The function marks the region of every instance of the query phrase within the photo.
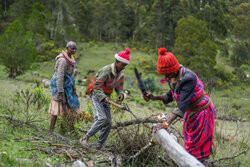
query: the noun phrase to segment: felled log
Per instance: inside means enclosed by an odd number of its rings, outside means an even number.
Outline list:
[[[153,136],[153,141],[158,144],[162,146],[163,149],[167,152],[169,156],[178,166],[183,167],[204,167],[204,165],[193,156],[186,151],[180,144],[176,142],[166,130],[162,129],[161,129],[154,133]]]

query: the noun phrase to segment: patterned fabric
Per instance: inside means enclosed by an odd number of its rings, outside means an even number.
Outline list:
[[[198,77],[199,76],[195,75],[196,76],[196,80],[197,80],[195,88],[192,96],[190,102],[191,103],[193,102],[200,97],[204,89],[204,86],[202,82]],[[192,106],[195,108],[204,106],[208,101],[208,95],[206,94],[203,100],[195,106]],[[173,91],[170,92],[172,92],[172,96],[173,96],[176,102],[178,102],[180,99],[180,94],[177,93]],[[173,85],[174,85],[177,83],[175,82]],[[192,112],[190,111],[185,111],[188,112]]]
[[[74,68],[75,70],[74,66],[73,66],[69,63],[67,61],[61,52],[55,59],[56,61],[55,68],[55,72],[57,72],[57,88],[59,92],[64,92],[64,90],[63,86],[65,73],[66,73],[71,76],[74,76]],[[54,101],[55,100],[58,100],[58,97],[57,96],[53,96]]]
[[[198,158],[202,158],[208,156],[213,153],[212,152],[213,140],[214,120],[215,114],[215,109],[213,103],[211,102],[210,106],[206,109],[196,113],[187,120],[188,114],[188,112],[185,113],[183,126],[184,146],[187,151],[198,159]],[[187,128],[186,126],[187,123]]]
[[[73,77],[68,75],[69,74],[65,74],[64,78],[64,82],[63,87],[65,91],[66,100],[68,105],[75,111],[77,110],[77,109],[80,105],[80,103],[77,96],[75,95],[77,94],[73,94],[73,86],[75,85],[75,81]],[[51,81],[51,90],[52,96],[55,96],[55,94],[58,94],[57,84],[56,83],[57,77],[57,73],[55,73],[52,78]]]
[[[122,93],[123,94],[124,77],[124,73],[123,69],[119,74],[117,74],[115,66],[115,63],[112,63],[102,68],[97,72],[95,76],[95,80],[93,92],[97,97],[100,102],[105,98],[108,96],[103,91],[104,89],[108,90],[115,89],[115,90],[117,94],[118,95]]]
[[[72,66],[76,65],[75,64],[75,60],[72,54],[71,58],[69,57],[66,51],[62,51],[62,54],[67,62]]]
[[[188,114],[193,111],[188,110],[185,112],[184,119],[183,127],[184,145],[186,150],[191,154],[197,158],[202,158],[208,156],[212,154],[213,136],[214,125],[215,109],[213,104],[212,101],[208,108],[197,113],[188,118]],[[190,102],[193,102],[201,96],[204,89],[204,87],[202,81],[198,78],[199,77],[195,74],[197,82],[192,96]],[[209,97],[206,93],[202,101],[195,106],[194,107],[194,108],[201,107],[207,104]],[[175,91],[171,90],[172,94],[172,95],[177,103],[180,99],[180,94],[179,94]]]

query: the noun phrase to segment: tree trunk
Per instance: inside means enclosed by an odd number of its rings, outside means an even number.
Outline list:
[[[6,13],[7,11],[7,2],[6,1],[8,0],[5,0],[4,9]]]
[[[53,40],[54,29],[55,28],[51,27],[50,32],[50,40]]]
[[[168,154],[171,159],[175,161],[176,164],[181,167],[203,167],[205,166],[192,155],[187,152],[181,145],[174,140],[166,130],[162,129],[161,129],[154,133],[153,136],[153,141],[156,143],[160,144],[162,147]]]

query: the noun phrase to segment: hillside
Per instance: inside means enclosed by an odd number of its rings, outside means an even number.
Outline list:
[[[63,149],[59,146],[53,146],[53,143],[69,146],[79,151],[80,147],[77,143],[78,139],[84,136],[84,132],[91,126],[91,122],[85,123],[88,118],[84,117],[82,122],[76,125],[77,130],[77,134],[73,134],[67,133],[62,136],[59,124],[64,121],[60,118],[55,129],[55,137],[48,136],[49,114],[47,113],[50,95],[50,88],[43,88],[44,94],[48,99],[44,106],[38,113],[33,123],[27,125],[23,124],[18,125],[14,122],[4,118],[14,111],[12,119],[24,121],[25,117],[18,117],[15,107],[18,104],[12,103],[15,98],[15,93],[23,89],[29,89],[31,92],[35,85],[34,81],[40,81],[45,78],[49,79],[53,72],[53,62],[40,64],[36,70],[30,71],[14,80],[9,80],[1,73],[0,87],[4,89],[0,93],[1,100],[0,111],[0,121],[2,125],[0,131],[5,132],[0,135],[1,140],[0,157],[2,166],[9,166],[6,164],[14,164],[24,166],[32,166],[44,164],[46,162],[54,165],[72,163],[72,159],[63,153]],[[250,106],[249,101],[250,88],[242,86],[239,87],[235,86],[229,89],[212,91],[211,97],[216,107],[216,126],[214,136],[214,153],[210,160],[215,160],[219,158],[228,157],[232,156],[248,148],[249,146],[250,122],[249,110]],[[85,155],[83,160],[86,164],[92,162],[98,166],[103,166],[97,162],[110,156],[109,150],[112,146],[116,154],[120,151],[125,156],[130,156],[146,145],[149,140],[149,132],[140,125],[141,130],[136,132],[134,126],[120,129],[120,135],[132,135],[128,138],[118,137],[116,130],[112,130],[110,137],[108,138],[107,145],[104,152],[83,151]],[[82,54],[77,65],[80,72],[76,79],[83,79],[88,70],[97,70],[103,66],[114,61],[114,52],[110,44],[100,46],[96,45],[80,50],[78,54]],[[154,102],[148,103],[141,99],[140,92],[137,87],[128,87],[131,93],[125,101],[138,118],[145,118],[162,112],[168,115],[171,113],[172,108],[166,108],[159,102]],[[144,163],[148,166],[162,166],[162,162],[154,156],[158,147],[153,147],[146,152],[149,156],[147,161],[137,159],[137,163]],[[113,125],[117,125],[118,122],[125,122],[135,119],[129,112],[117,112],[114,107],[112,110]],[[249,165],[248,155],[242,155],[232,160],[220,161],[214,165],[221,165],[229,163],[233,165],[238,164],[245,166]],[[90,102],[89,98],[81,95],[80,100],[83,111],[91,114],[89,108]],[[142,52],[131,52],[131,61],[136,60],[135,58],[145,55]],[[127,77],[133,77],[133,64],[125,70]],[[182,124],[182,119],[173,126],[181,135]],[[77,85],[77,93],[83,95],[82,85]],[[240,121],[233,121],[221,120],[222,117],[226,119],[237,119]],[[73,151],[67,150],[71,156],[75,155]],[[36,112],[32,108],[29,114],[32,115]],[[94,138],[89,142],[95,143],[98,138]],[[143,137],[143,141],[137,138],[137,135]],[[21,161],[20,159],[28,159],[30,162]],[[169,88],[165,86],[161,91],[165,91]],[[147,79],[147,75],[143,74],[142,77]],[[125,147],[125,143],[129,144],[130,147]],[[184,142],[180,137],[180,143]],[[124,166],[128,165],[125,161]],[[156,78],[156,75],[150,74]],[[40,122],[35,120],[44,120]],[[128,85],[125,85],[126,90]],[[144,154],[140,158],[146,155]]]

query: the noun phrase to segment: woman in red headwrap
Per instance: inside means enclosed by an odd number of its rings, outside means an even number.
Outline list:
[[[213,104],[208,95],[204,91],[204,86],[202,82],[194,72],[180,64],[172,53],[167,52],[165,48],[161,48],[157,50],[159,54],[157,68],[158,74],[162,74],[166,77],[161,80],[162,83],[168,82],[170,89],[166,94],[160,95],[154,95],[148,91],[144,98],[146,101],[153,100],[161,100],[165,105],[175,100],[177,102],[177,106],[172,112],[172,114],[168,121],[162,124],[158,124],[153,130],[156,131],[163,128],[167,129],[170,124],[175,120],[177,116],[184,117],[183,129],[184,143],[185,148],[188,152],[194,156],[202,162],[208,158],[211,153],[212,155],[213,135],[214,123],[215,109]]]

